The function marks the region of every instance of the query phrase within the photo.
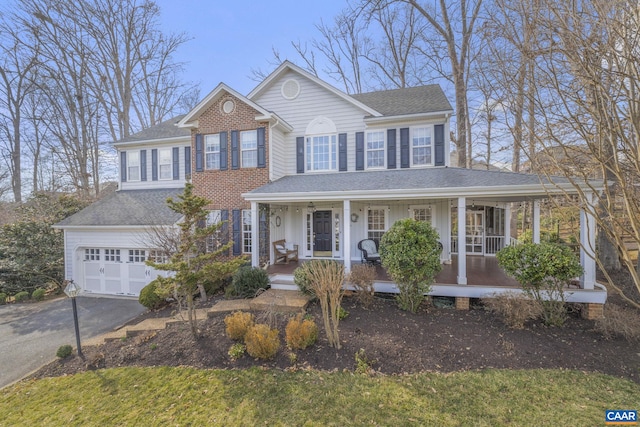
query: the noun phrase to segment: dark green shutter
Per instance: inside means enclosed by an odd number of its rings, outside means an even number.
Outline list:
[[[266,131],[264,127],[257,128],[257,168],[266,168]]]
[[[241,210],[237,209],[232,209],[232,229],[233,251],[233,256],[242,255],[242,244],[241,239],[242,219]]]
[[[228,169],[228,132],[222,132],[219,134],[220,150],[220,170],[224,171]]]
[[[396,129],[387,129],[387,169],[396,169]]]
[[[445,166],[445,144],[444,129],[444,125],[440,124],[434,126],[434,140],[435,162],[435,166]]]
[[[304,144],[304,137],[296,137],[296,157],[297,173],[305,173]]]
[[[156,149],[152,149],[152,181],[157,181],[158,179],[158,150]]]
[[[195,162],[196,172],[202,172],[204,165],[204,159],[203,134],[195,134]]]
[[[172,151],[173,171],[173,180],[178,180],[179,178],[179,147],[173,147]]]
[[[339,171],[348,171],[347,158],[347,133],[342,133],[338,135],[339,145]]]
[[[188,147],[184,147],[185,165],[185,178],[190,175],[191,175],[191,148],[189,145]]]
[[[147,179],[147,158],[146,154],[147,154],[146,150],[140,150],[140,173],[141,181],[146,181]]]
[[[355,136],[356,138],[356,170],[364,170],[364,132],[356,132]]]
[[[409,134],[409,128],[401,128],[400,130],[401,164],[401,168],[410,168],[410,157]]]
[[[126,151],[122,151],[120,154],[120,166],[121,178],[121,182],[126,182],[127,180],[127,158]]]
[[[234,130],[235,131],[231,131],[231,165],[232,169],[239,169],[239,156],[240,152],[239,141],[239,132]]]

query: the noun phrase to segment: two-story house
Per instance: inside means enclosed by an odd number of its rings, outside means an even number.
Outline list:
[[[320,257],[341,260],[347,269],[362,260],[358,242],[364,239],[378,240],[396,220],[409,217],[430,222],[437,229],[443,248],[441,261],[454,272],[453,279],[435,284],[433,293],[463,300],[506,290],[505,286],[477,285],[467,273],[467,265],[490,256],[512,241],[509,229],[512,202],[534,201],[534,241],[539,241],[539,200],[554,194],[571,194],[577,191],[566,180],[547,182],[534,175],[453,168],[449,166],[449,130],[452,108],[439,85],[349,95],[286,61],[245,97],[222,82],[188,114],[115,143],[120,157],[120,189],[113,197],[99,202],[58,224],[65,232],[66,276],[80,282],[90,292],[136,295],[144,284],[157,274],[138,262],[156,256],[155,249],[142,243],[149,226],[168,226],[180,219],[162,206],[162,199],[179,192],[186,178],[192,180],[196,193],[210,200],[211,221],[224,221],[226,234],[233,242],[233,255],[247,254],[254,266],[272,264],[276,258],[272,242],[283,240],[297,248],[299,262]],[[583,210],[581,223],[582,263],[585,270],[580,289],[571,292],[570,301],[603,304],[607,293],[595,281],[594,243],[595,231],[589,209]],[[395,284],[381,281],[375,284],[379,291],[395,292]]]

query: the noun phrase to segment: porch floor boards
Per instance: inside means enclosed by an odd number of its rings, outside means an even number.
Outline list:
[[[487,286],[520,287],[516,280],[507,276],[505,272],[499,267],[495,257],[471,256],[466,256],[467,272],[467,283],[471,286]],[[458,266],[458,257],[453,254],[451,264],[443,264],[441,272],[436,277],[435,282],[439,284],[457,284]],[[280,264],[270,265],[267,269],[268,274],[279,274],[292,275],[294,270],[306,260],[302,260],[299,262],[291,262],[288,264]],[[377,276],[376,281],[392,281],[382,266],[376,266]],[[351,265],[358,264],[357,262]]]

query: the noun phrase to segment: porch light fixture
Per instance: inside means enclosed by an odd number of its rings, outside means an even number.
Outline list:
[[[78,356],[84,358],[81,348],[78,320],[76,298],[81,292],[81,287],[72,280],[69,280],[67,285],[64,290],[64,292],[67,296],[71,298],[72,302],[75,329],[77,349]]]
[[[307,207],[307,211],[308,213],[312,213],[316,212],[316,208],[313,203],[314,202],[310,202],[310,203]]]

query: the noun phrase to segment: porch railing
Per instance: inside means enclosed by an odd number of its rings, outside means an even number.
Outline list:
[[[484,254],[489,255],[494,255],[501,249],[505,246],[505,236],[484,236]],[[458,253],[458,236],[451,236],[451,252],[455,254]],[[511,239],[510,244],[514,244],[515,239]]]

